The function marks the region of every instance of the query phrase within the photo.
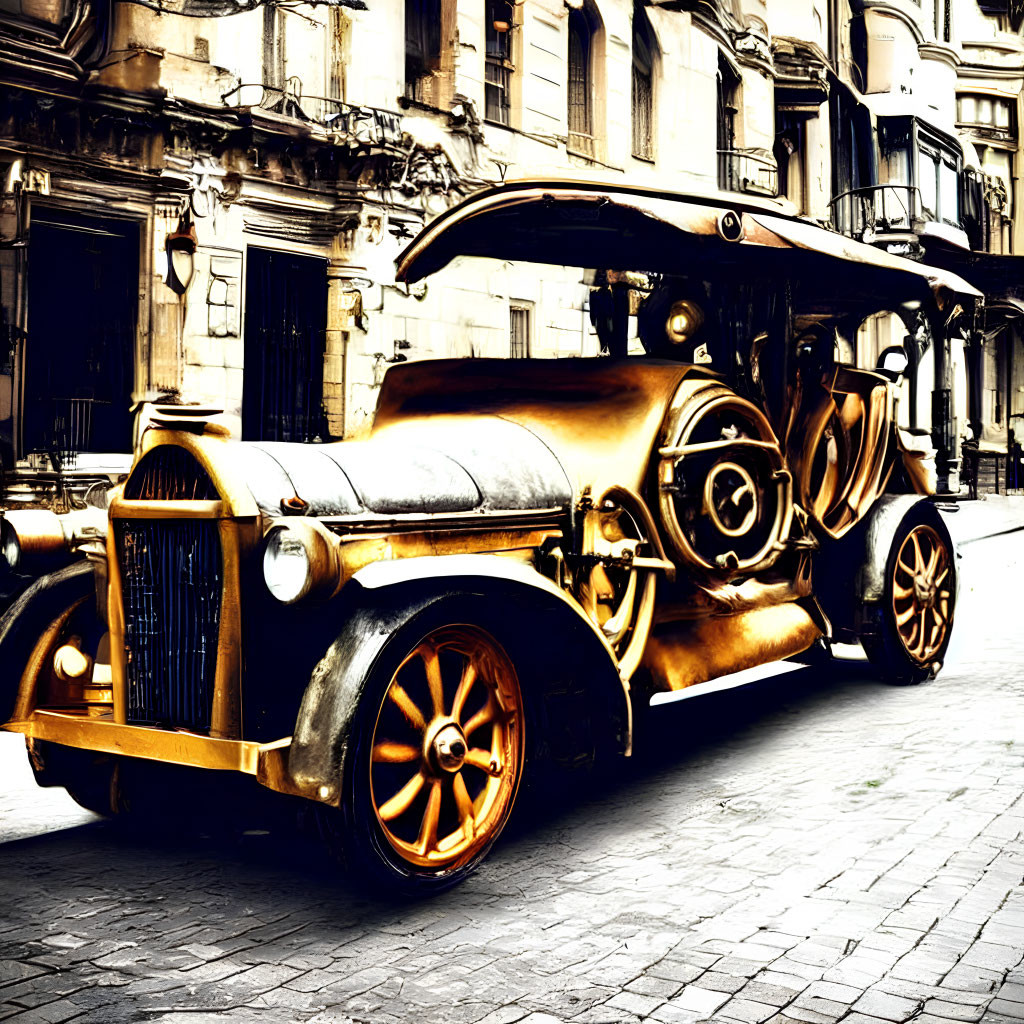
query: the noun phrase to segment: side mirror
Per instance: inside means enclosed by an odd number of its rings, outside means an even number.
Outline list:
[[[906,370],[909,364],[909,359],[904,348],[900,346],[890,346],[880,353],[876,368],[881,373],[896,382]]]

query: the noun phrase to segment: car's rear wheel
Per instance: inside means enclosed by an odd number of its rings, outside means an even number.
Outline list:
[[[887,563],[884,595],[881,602],[869,610],[868,621],[871,627],[861,639],[869,658],[890,682],[905,684],[920,683],[934,675],[941,667],[951,635],[956,595],[956,567],[952,542],[937,513],[932,516],[914,515],[905,520],[896,531]]]
[[[368,681],[354,725],[353,740],[346,762],[343,808],[346,851],[353,866],[381,882],[407,890],[439,889],[455,883],[479,865],[510,816],[525,766],[526,709],[516,669],[504,646],[490,630],[430,609],[399,632],[382,654]]]

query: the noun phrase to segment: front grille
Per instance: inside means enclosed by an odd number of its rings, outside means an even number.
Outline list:
[[[116,524],[124,609],[126,670],[128,697],[127,720],[132,723],[179,727],[198,732],[209,732],[217,657],[223,572],[217,520],[118,520]]]

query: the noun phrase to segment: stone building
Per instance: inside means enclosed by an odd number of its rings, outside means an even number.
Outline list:
[[[116,471],[132,448],[133,410],[145,400],[172,399],[224,409],[242,437],[293,440],[357,436],[367,425],[383,373],[395,361],[438,356],[578,356],[598,353],[579,274],[464,269],[410,289],[394,283],[392,260],[421,226],[477,187],[523,174],[584,175],[682,190],[723,190],[773,198],[819,223],[915,258],[932,259],[984,278],[1002,304],[974,336],[930,346],[923,337],[904,420],[939,449],[947,481],[955,487],[960,438],[996,415],[996,403],[966,372],[993,376],[1006,449],[1021,368],[1012,254],[1023,246],[1017,133],[1024,55],[1017,8],[1003,0],[371,0],[0,0],[0,461],[10,485],[46,477],[56,455],[85,475]],[[909,326],[894,316],[866,324],[847,356],[868,361]]]

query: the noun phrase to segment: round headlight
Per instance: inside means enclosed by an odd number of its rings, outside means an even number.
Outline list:
[[[11,570],[17,570],[21,561],[21,546],[15,530],[7,522],[0,520],[0,549],[2,549],[3,556]]]
[[[703,313],[699,306],[689,300],[681,300],[674,303],[670,309],[666,324],[666,332],[670,341],[676,344],[680,344],[692,339],[703,324],[704,318]]]
[[[313,583],[312,557],[303,537],[295,530],[280,526],[271,532],[268,538],[263,560],[263,572],[266,585],[272,596],[284,603],[293,603],[307,594]]]

